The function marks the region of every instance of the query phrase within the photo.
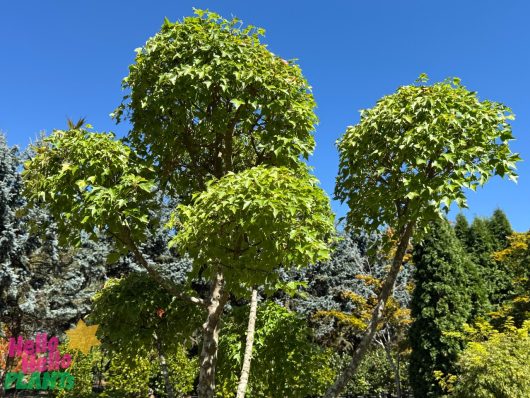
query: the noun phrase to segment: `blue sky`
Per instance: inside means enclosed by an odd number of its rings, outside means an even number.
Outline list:
[[[236,16],[248,23],[266,28],[265,41],[273,52],[287,59],[297,58],[314,91],[320,123],[316,132],[317,147],[311,162],[324,188],[331,194],[337,169],[337,154],[334,143],[347,126],[358,122],[360,109],[371,107],[379,97],[393,92],[400,85],[412,83],[423,71],[434,81],[457,75],[468,88],[478,92],[481,98],[502,102],[511,107],[516,115],[513,147],[526,161],[519,165],[520,179],[518,185],[495,178],[483,189],[468,193],[470,209],[464,213],[468,216],[489,216],[496,207],[502,207],[517,231],[530,229],[530,213],[527,209],[530,193],[530,32],[528,26],[530,3],[523,1],[500,2],[487,0],[430,2],[405,0],[281,1],[254,2],[249,0],[203,1],[104,1],[96,0],[82,2],[61,0],[0,2],[0,128],[7,136],[9,143],[24,147],[40,132],[65,127],[66,117],[76,119],[84,116],[99,131],[127,132],[127,125],[115,125],[108,115],[120,103],[122,95],[120,84],[134,58],[134,50],[157,32],[165,16],[174,21],[192,13],[192,7],[212,9],[226,17]],[[335,202],[334,209],[343,216],[345,209]]]

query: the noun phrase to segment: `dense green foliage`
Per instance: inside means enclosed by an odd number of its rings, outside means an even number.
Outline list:
[[[138,242],[144,241],[148,222],[149,210],[156,207],[155,197],[153,192],[152,171],[147,163],[140,164],[135,154],[126,145],[116,140],[113,134],[89,132],[83,129],[65,131],[57,130],[34,146],[35,156],[25,163],[25,170],[23,174],[27,196],[30,204],[46,203],[47,207],[58,223],[58,232],[62,242],[76,244],[81,242],[81,230],[93,239],[97,239],[96,232],[103,231],[114,237],[116,246],[121,249],[128,246],[131,240]]]
[[[124,352],[116,351],[111,354],[99,348],[94,348],[86,355],[79,352],[75,354],[73,364],[68,370],[75,378],[74,388],[70,391],[62,390],[56,390],[52,395],[56,398],[93,398],[98,396],[108,398],[146,398],[149,392],[155,393],[157,397],[166,397],[164,381],[161,375],[160,365],[156,351],[150,350],[128,350]],[[193,389],[193,384],[197,374],[197,358],[189,358],[186,350],[183,346],[175,345],[168,353],[168,368],[170,380],[177,397],[183,397]],[[61,349],[66,351],[66,344],[62,344]],[[93,389],[94,385],[100,393],[96,393]]]
[[[139,155],[151,160],[155,164],[158,178],[176,195],[183,197],[204,189],[206,181],[213,177],[219,178],[230,171],[238,172],[260,164],[291,167],[296,167],[300,156],[307,158],[313,150],[315,144],[312,134],[316,121],[313,109],[315,105],[309,86],[295,62],[288,62],[270,52],[259,40],[265,31],[251,26],[243,27],[240,20],[226,20],[214,13],[197,10],[196,16],[184,18],[181,22],[171,23],[166,20],[159,33],[148,40],[144,47],[137,49],[136,63],[130,66],[130,74],[122,83],[130,92],[115,113],[117,119],[127,116],[134,127],[127,138]]]
[[[498,311],[492,314],[496,325],[498,326],[509,320],[513,320],[516,326],[521,327],[525,321],[530,319],[530,232],[525,233],[515,233],[508,238],[508,244],[507,248],[501,251],[494,253],[495,260],[505,268],[511,277],[511,290],[505,301],[501,303]]]
[[[521,329],[509,328],[504,333],[495,332],[484,342],[470,342],[459,361],[460,375],[452,394],[456,398],[525,398],[530,396],[530,348],[529,323]]]
[[[121,140],[112,133],[97,133],[82,120],[35,142],[24,157],[0,135],[0,334],[31,336],[40,330],[59,335],[88,313],[103,344],[86,355],[75,353],[71,371],[76,380],[74,390],[50,393],[53,397],[175,398],[197,393],[202,398],[233,398],[242,372],[248,318],[247,296],[250,289],[260,294],[247,396],[272,398],[351,394],[407,394],[410,384],[417,398],[441,397],[522,398],[530,396],[529,375],[530,263],[530,233],[514,233],[505,214],[498,208],[490,218],[475,218],[470,225],[464,215],[458,215],[453,229],[442,216],[453,202],[466,208],[465,188],[475,190],[495,175],[516,180],[515,165],[521,158],[510,150],[512,111],[504,105],[479,98],[455,78],[428,86],[426,76],[380,99],[373,108],[361,112],[360,123],[349,127],[338,142],[340,160],[335,197],[349,206],[344,233],[337,239],[329,199],[304,162],[314,150],[315,104],[310,87],[297,64],[274,55],[262,42],[264,30],[197,9],[195,15],[174,23],[166,19],[160,31],[139,49],[122,86],[128,91],[113,118],[131,123],[131,131]],[[6,360],[7,340],[0,341],[0,377],[16,361]]]
[[[497,251],[504,249],[508,246],[509,238],[512,234],[514,232],[508,219],[505,213],[501,209],[497,208],[489,219],[488,222],[488,228],[493,238],[494,244],[494,249]]]
[[[90,317],[92,323],[99,325],[98,334],[107,349],[125,354],[130,350],[134,352],[141,350],[147,351],[152,350],[156,347],[156,339],[161,342],[164,350],[170,350],[189,339],[200,326],[202,315],[192,304],[177,300],[173,300],[170,294],[157,286],[155,281],[145,273],[133,273],[121,279],[109,279],[102,290],[96,293],[93,299],[94,303]]]
[[[382,225],[387,225],[399,232],[410,219],[416,220],[416,227],[421,230],[433,219],[438,217],[440,208],[447,210],[454,200],[460,206],[467,205],[463,188],[475,189],[483,184],[493,175],[507,176],[516,180],[515,164],[520,158],[509,149],[508,142],[513,139],[509,122],[513,117],[509,108],[501,104],[486,100],[480,101],[475,93],[467,90],[457,79],[428,86],[423,84],[403,86],[394,94],[383,97],[374,108],[362,111],[360,123],[348,129],[339,142],[340,160],[336,191],[336,196],[349,205],[348,224],[356,230],[372,231]]]
[[[410,342],[412,349],[410,360],[410,381],[416,397],[440,397],[443,393],[435,378],[434,372],[455,373],[458,355],[462,348],[461,342],[456,339],[445,336],[443,332],[459,331],[469,319],[472,310],[471,293],[472,287],[469,275],[475,272],[474,265],[468,258],[447,221],[438,221],[433,223],[428,233],[421,242],[414,247],[413,260],[415,266],[414,275],[415,287],[412,298],[411,306],[413,322],[410,328]]]
[[[380,347],[376,347],[367,354],[355,375],[350,382],[345,392],[354,396],[376,396],[389,393],[396,394],[393,370],[386,356],[384,349]],[[408,361],[403,361],[399,363],[399,369],[402,376],[402,391],[409,391],[407,376],[406,378]]]
[[[457,216],[455,227],[455,232],[466,249],[472,260],[476,265],[478,270],[479,278],[478,282],[484,284],[483,288],[486,293],[481,302],[475,304],[475,312],[479,314],[496,309],[508,296],[511,290],[511,280],[513,276],[508,268],[500,262],[494,260],[493,253],[505,249],[508,244],[508,240],[512,232],[510,224],[502,210],[496,209],[491,218],[475,218],[470,227],[463,215]]]
[[[203,273],[208,277],[222,268],[227,288],[233,292],[238,292],[242,286],[261,285],[275,281],[277,274],[273,271],[281,265],[286,268],[306,266],[329,257],[329,243],[333,230],[333,217],[327,196],[317,185],[317,180],[307,174],[295,173],[286,168],[270,168],[259,166],[236,174],[231,173],[208,184],[207,190],[197,195],[190,206],[181,205],[170,223],[180,230],[171,243],[184,250],[193,258],[196,272],[205,264],[211,266]]]

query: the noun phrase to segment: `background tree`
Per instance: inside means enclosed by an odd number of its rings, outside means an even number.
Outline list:
[[[495,262],[492,256],[497,247],[503,247],[503,240],[498,241],[490,230],[491,220],[476,217],[473,221],[469,230],[469,236],[467,249],[470,256],[477,265],[478,271],[487,293],[487,301],[485,309],[493,310],[504,300],[510,289],[510,275],[501,263]]]
[[[23,185],[19,170],[21,159],[16,148],[8,148],[4,137],[0,134],[0,243],[1,247],[0,288],[0,327],[9,337],[21,335],[25,337],[33,337],[37,330],[59,336],[74,323],[89,312],[91,296],[102,286],[105,275],[104,263],[108,250],[106,243],[100,240],[93,243],[83,238],[79,248],[75,248],[59,245],[55,222],[45,208],[37,207],[29,211],[25,208],[26,201],[23,195]],[[7,358],[7,367],[2,367],[2,373],[11,366],[11,359]]]
[[[300,294],[291,299],[287,297],[283,300],[289,307],[306,316],[315,333],[315,339],[321,346],[333,348],[342,358],[344,363],[353,350],[354,346],[360,339],[374,305],[377,301],[377,296],[389,262],[389,253],[384,252],[382,247],[372,253],[367,250],[381,241],[378,235],[354,237],[347,233],[341,233],[339,241],[335,244],[331,259],[291,273],[287,280],[304,282],[308,285],[301,289]],[[377,362],[371,365],[371,370],[377,369],[378,375],[385,375],[390,371],[390,390],[400,391],[400,380],[402,352],[407,345],[405,332],[410,321],[407,307],[410,300],[409,267],[405,265],[404,270],[399,276],[389,306],[385,312],[384,320],[376,336],[376,342],[370,350],[384,349],[371,357],[383,359],[383,363]],[[376,393],[378,389],[387,388],[388,384],[373,385],[361,381],[362,377],[355,381],[362,384],[368,393]],[[348,393],[361,393],[359,388],[350,383]],[[388,380],[386,376],[375,380]]]
[[[453,230],[445,220],[433,222],[428,234],[424,236],[423,240],[415,245],[413,253],[415,288],[412,297],[411,306],[413,321],[409,333],[412,352],[410,358],[410,381],[415,397],[439,397],[444,394],[435,377],[435,371],[455,374],[458,355],[463,347],[461,341],[448,336],[443,333],[461,331],[465,323],[470,320],[473,304],[471,298],[475,278],[468,276],[476,273],[474,263],[467,257]]]
[[[459,240],[464,248],[467,250],[469,246],[469,239],[470,229],[469,224],[466,217],[462,213],[458,213],[456,217],[454,227],[455,232],[456,236]]]
[[[493,254],[494,259],[504,268],[511,277],[511,289],[510,293],[501,304],[500,308],[492,314],[492,320],[496,325],[503,324],[511,318],[517,327],[521,327],[526,320],[530,320],[530,232],[525,233],[514,233],[508,239],[508,247],[505,249]]]
[[[480,101],[475,94],[463,87],[457,78],[428,86],[422,84],[402,87],[394,94],[382,98],[374,108],[362,111],[360,123],[348,129],[338,143],[340,156],[339,169],[335,194],[338,200],[348,203],[347,226],[350,230],[371,232],[387,226],[393,229],[397,247],[390,270],[381,290],[380,296],[365,334],[353,355],[351,361],[327,392],[326,397],[337,397],[347,384],[370,345],[400,269],[410,238],[424,233],[429,221],[440,217],[440,209],[447,211],[453,201],[464,207],[466,203],[464,188],[476,189],[494,175],[507,176],[516,180],[514,169],[519,156],[511,152],[508,143],[513,138],[509,121],[514,118],[509,108],[488,100]],[[426,80],[426,76],[420,76],[420,84]]]
[[[509,243],[508,238],[513,234],[513,230],[509,221],[505,213],[498,207],[493,213],[493,214],[488,221],[488,229],[489,229],[494,241],[494,246],[495,251],[499,251],[505,249]]]
[[[17,148],[9,148],[4,135],[0,132],[0,320],[0,329],[3,335],[6,331],[10,335],[20,333],[23,325],[17,303],[18,293],[16,287],[19,280],[27,275],[22,259],[24,252],[23,248],[25,237],[21,228],[20,222],[16,215],[17,210],[23,205],[21,193],[22,182],[17,170],[19,164]],[[11,358],[7,357],[3,360],[5,367],[0,368],[0,381],[3,385],[4,377],[12,363]]]
[[[327,385],[332,381],[335,374],[334,364],[337,359],[332,349],[321,347],[313,341],[313,333],[302,316],[276,303],[270,301],[259,304],[255,340],[256,347],[252,363],[253,370],[250,375],[248,397],[287,397],[300,398],[323,393]],[[245,330],[247,310],[244,306],[234,309],[226,319],[220,340],[219,363],[219,388],[216,396],[225,398],[234,397],[237,380],[236,376],[241,366],[245,344],[243,331]]]

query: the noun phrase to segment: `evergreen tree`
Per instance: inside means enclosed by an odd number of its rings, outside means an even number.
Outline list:
[[[510,274],[506,268],[500,263],[495,261],[492,256],[499,244],[495,239],[490,230],[490,221],[486,219],[477,217],[473,221],[470,228],[468,247],[468,252],[472,260],[477,266],[480,278],[484,284],[490,308],[498,306],[506,298],[510,291],[511,279]]]
[[[434,376],[434,371],[441,371],[445,374],[450,373],[455,374],[457,357],[462,348],[460,342],[444,335],[444,332],[458,331],[468,321],[472,311],[469,274],[473,272],[474,265],[467,257],[453,230],[445,220],[433,222],[430,230],[421,243],[415,245],[413,252],[415,290],[412,297],[411,306],[413,321],[409,334],[412,351],[410,359],[410,381],[416,397],[442,397],[442,392]]]
[[[75,250],[59,245],[55,223],[45,209],[37,207],[30,210],[26,209],[23,194],[23,186],[19,170],[21,160],[17,149],[8,147],[4,136],[0,134],[0,326],[10,335],[32,336],[37,330],[59,335],[89,312],[92,295],[102,286],[105,275],[103,267],[108,250],[104,242],[90,242],[84,238],[81,248]],[[35,228],[29,229],[30,219]]]
[[[494,251],[495,243],[494,239],[490,231],[488,224],[489,224],[487,219],[479,217],[476,217],[473,221],[470,227],[468,245],[467,249],[471,253],[478,256],[486,255]]]
[[[505,249],[508,245],[508,237],[514,232],[507,217],[505,213],[498,207],[494,212],[492,216],[488,221],[487,225],[491,235],[494,241],[494,247],[495,251],[499,251]]]
[[[466,217],[460,212],[456,217],[454,226],[454,230],[457,237],[459,239],[463,246],[467,250],[469,239],[470,229],[469,224]]]
[[[12,307],[16,300],[16,286],[18,282],[26,277],[28,273],[24,265],[25,254],[24,247],[26,237],[21,228],[20,222],[16,214],[23,203],[21,194],[22,186],[21,178],[17,170],[19,163],[19,154],[16,147],[9,148],[4,135],[0,133],[0,318],[4,327],[9,326],[19,332],[21,323],[18,315],[13,313]]]
[[[362,275],[368,275],[378,278],[382,277],[388,262],[380,253],[369,258],[366,250],[370,239],[366,237],[354,237],[347,233],[343,233],[340,240],[334,246],[332,257],[327,261],[316,264],[304,269],[297,271],[286,277],[290,280],[306,282],[307,286],[303,290],[303,294],[292,299],[288,299],[287,306],[306,316],[314,329],[317,340],[322,344],[329,346],[333,346],[341,351],[348,351],[352,346],[351,341],[355,339],[347,328],[341,327],[337,321],[331,318],[313,317],[318,311],[336,311],[344,313],[352,313],[355,309],[355,304],[343,294],[351,291],[366,299],[374,293],[373,288],[355,276]],[[401,292],[405,289],[398,288],[404,283],[398,283],[397,292]]]

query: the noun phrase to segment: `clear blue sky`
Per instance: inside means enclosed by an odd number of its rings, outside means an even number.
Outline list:
[[[514,109],[517,118],[513,125],[516,139],[512,146],[527,161],[519,165],[520,180],[518,185],[495,178],[484,189],[468,194],[470,208],[466,216],[489,216],[497,206],[505,210],[515,229],[521,231],[530,229],[530,137],[530,31],[529,27],[530,3],[523,1],[458,1],[360,0],[326,1],[270,0],[266,2],[244,0],[206,1],[164,0],[148,1],[72,1],[58,0],[36,1],[11,0],[0,2],[0,129],[7,135],[9,143],[24,147],[40,132],[65,127],[66,116],[76,119],[83,116],[99,131],[114,131],[122,135],[128,130],[126,125],[115,126],[108,116],[121,101],[120,83],[134,57],[133,51],[159,30],[165,16],[174,21],[192,13],[192,7],[208,8],[227,17],[234,15],[248,23],[266,28],[265,41],[273,52],[285,58],[297,58],[314,91],[320,123],[316,132],[317,148],[311,162],[324,188],[331,194],[337,169],[337,155],[334,143],[347,126],[359,122],[359,109],[371,107],[379,97],[393,92],[398,86],[413,82],[420,73],[426,72],[434,82],[449,76],[459,76],[468,88],[477,91],[481,97],[502,102]],[[335,202],[334,209],[342,216],[346,210]]]

